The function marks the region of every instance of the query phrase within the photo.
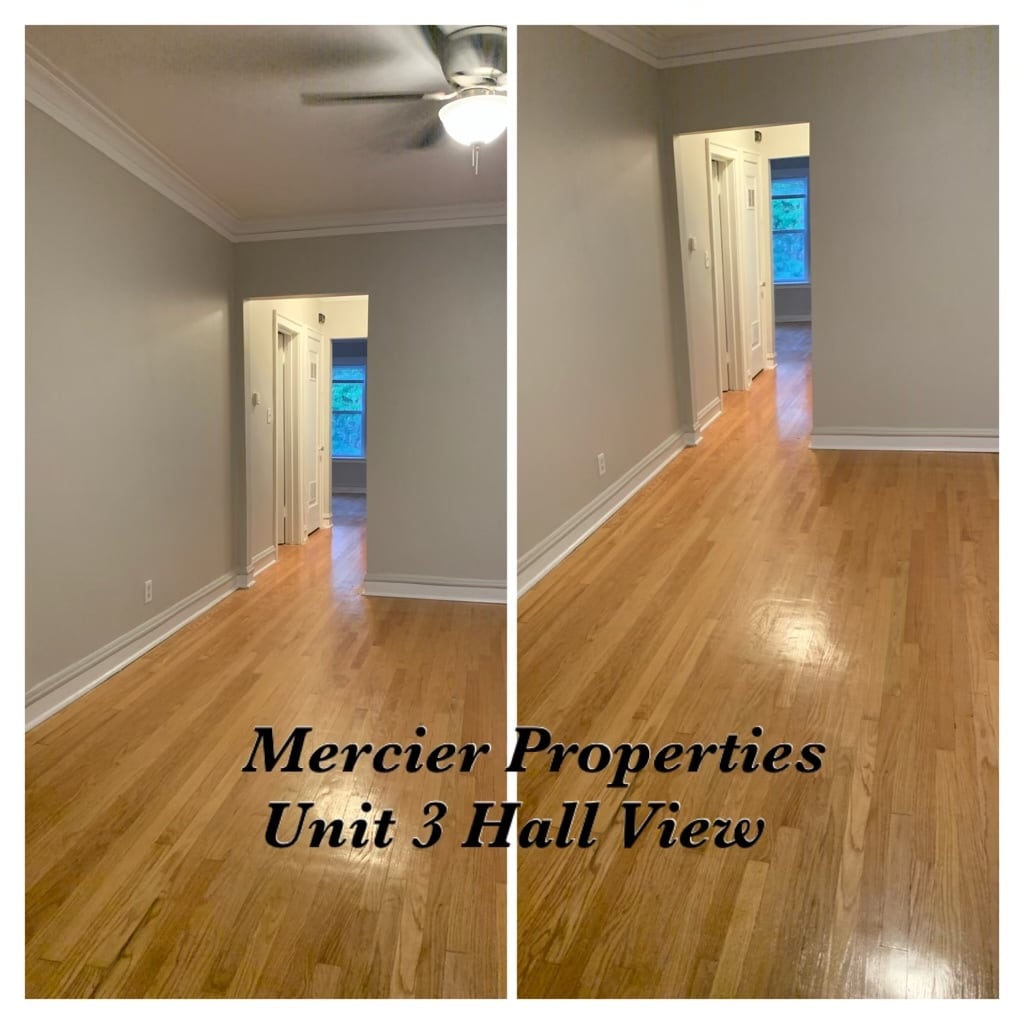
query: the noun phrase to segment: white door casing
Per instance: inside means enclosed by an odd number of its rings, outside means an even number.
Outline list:
[[[300,544],[304,541],[301,475],[301,418],[299,414],[301,390],[301,370],[303,359],[303,326],[274,311],[272,336],[275,348],[274,407],[274,487],[273,491],[275,532],[279,543]]]
[[[324,452],[322,405],[321,397],[322,391],[322,336],[318,333],[307,329],[305,340],[304,378],[302,390],[302,484],[304,519],[304,534],[310,534],[321,527],[321,482],[323,474]]]
[[[774,369],[776,365],[775,354],[775,335],[774,285],[772,216],[771,167],[770,159],[763,158],[761,162],[761,182],[759,222],[760,245],[761,301],[760,315],[761,323],[761,337],[766,369]]]
[[[746,366],[743,385],[748,387],[753,378],[765,368],[766,363],[761,334],[761,319],[763,302],[762,287],[763,276],[760,271],[761,255],[760,219],[761,155],[744,152],[742,162],[742,190],[740,239],[741,259],[741,301],[744,312],[744,350]]]
[[[286,457],[287,448],[285,436],[285,431],[290,413],[290,405],[287,400],[286,388],[287,374],[286,375],[288,334],[279,330],[274,332],[278,344],[275,351],[274,437],[275,447],[274,453],[275,463],[274,481],[275,499],[275,544],[287,543],[286,527],[287,515],[287,489],[285,478],[287,470]]]
[[[739,390],[749,386],[749,364],[742,299],[743,281],[743,258],[741,242],[743,214],[739,200],[741,169],[739,154],[735,148],[707,140],[706,159],[712,258],[717,267],[713,266],[712,283],[714,298],[716,340],[719,350],[720,390]]]
[[[723,237],[723,207],[724,203],[723,188],[725,174],[723,164],[715,159],[711,162],[712,176],[711,182],[712,264],[712,282],[715,325],[718,354],[719,392],[732,388],[730,377],[730,353],[734,345],[730,337],[730,328],[725,291],[726,274],[725,265],[725,241]]]

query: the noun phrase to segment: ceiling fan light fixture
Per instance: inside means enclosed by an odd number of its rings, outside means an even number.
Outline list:
[[[439,117],[446,131],[455,141],[467,146],[487,144],[498,138],[507,127],[507,96],[494,92],[473,90],[450,101],[440,108]]]

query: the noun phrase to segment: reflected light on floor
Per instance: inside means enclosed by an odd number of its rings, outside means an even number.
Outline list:
[[[784,659],[798,666],[819,665],[827,651],[831,666],[845,668],[848,656],[839,644],[826,611],[809,599],[792,601],[782,600],[766,602],[758,609],[757,616],[763,622],[766,616],[771,622],[762,640],[764,649],[773,656]]]

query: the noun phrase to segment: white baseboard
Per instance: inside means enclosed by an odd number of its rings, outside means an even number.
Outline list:
[[[364,595],[374,597],[392,597],[482,603],[506,603],[506,587],[503,581],[497,580],[465,579],[437,577],[403,576],[388,574],[374,574],[365,576],[363,591]]]
[[[814,450],[910,451],[925,452],[999,452],[998,430],[932,428],[843,428],[815,429],[810,438],[810,448]]]
[[[669,464],[679,452],[700,442],[700,436],[698,432],[682,433],[677,431],[646,456],[566,522],[523,555],[518,562],[518,592],[521,596],[547,574],[608,519],[651,479]]]
[[[250,572],[255,577],[276,563],[278,557],[277,546],[275,543],[255,556],[250,564]]]
[[[247,589],[252,587],[257,576],[277,562],[277,547],[276,543],[253,557],[244,573],[237,573],[235,579],[235,585],[237,589]]]
[[[722,411],[722,400],[720,394],[698,412],[694,426],[694,433],[698,434],[702,431],[721,415]]]
[[[222,600],[237,589],[235,573],[228,573],[96,651],[30,688],[26,695],[26,731],[36,726],[150,650]]]
[[[366,487],[338,487],[332,489],[332,494],[337,495],[366,495]]]

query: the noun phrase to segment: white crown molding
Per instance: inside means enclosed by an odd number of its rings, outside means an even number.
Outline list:
[[[359,214],[244,220],[238,225],[235,241],[250,242],[311,237],[466,227],[500,224],[506,223],[506,203],[494,203],[398,210],[375,211]]]
[[[164,196],[228,239],[233,240],[238,220],[233,213],[205,193],[169,160],[76,83],[64,76],[40,54],[26,47],[26,100]]]
[[[659,58],[654,54],[637,45],[632,41],[619,33],[614,26],[605,27],[601,26],[584,26],[580,25],[576,28],[590,35],[650,66],[656,68],[660,67]]]
[[[58,123],[231,242],[248,242],[339,235],[466,227],[499,224],[506,222],[506,203],[476,204],[342,214],[271,218],[243,218],[205,192],[164,154],[155,148],[80,85],[62,73],[39,52],[26,45],[26,100]]]
[[[969,26],[954,25],[950,26],[891,26],[861,30],[852,28],[827,35],[733,46],[725,45],[720,36],[713,49],[701,52],[669,54],[654,52],[653,39],[650,50],[639,44],[634,37],[625,35],[615,26],[576,26],[583,31],[630,55],[648,65],[658,70],[802,50],[813,49],[956,30]]]

